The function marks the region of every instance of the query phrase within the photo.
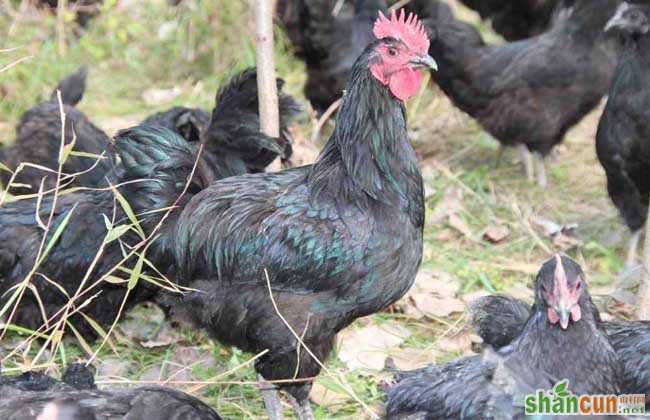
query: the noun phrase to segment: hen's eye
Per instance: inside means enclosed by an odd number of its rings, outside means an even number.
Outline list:
[[[391,56],[396,56],[397,54],[397,50],[393,48],[389,48],[388,50],[388,54]]]

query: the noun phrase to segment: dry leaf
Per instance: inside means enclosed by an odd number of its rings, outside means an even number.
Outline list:
[[[339,348],[338,355],[339,359],[344,362],[350,370],[371,370],[378,371],[383,369],[385,362],[390,350],[400,345],[410,334],[408,330],[400,326],[387,324],[377,325],[372,324],[365,327],[355,329],[349,328],[343,331],[338,337]]]
[[[561,251],[566,251],[583,245],[583,242],[578,239],[568,236],[562,233],[553,236],[553,244],[557,246]]]
[[[181,336],[177,329],[172,328],[168,322],[165,322],[162,327],[158,333],[153,339],[141,342],[140,345],[146,348],[150,348],[165,347],[178,342],[181,340]]]
[[[463,193],[461,187],[449,187],[446,188],[440,201],[436,205],[429,218],[428,219],[430,223],[437,224],[445,220],[449,215],[454,214],[461,210],[462,206],[461,201]]]
[[[425,315],[431,317],[438,317],[436,318],[446,317],[454,313],[463,312],[465,309],[465,304],[460,300],[456,298],[445,297],[439,298],[427,293],[418,293],[410,295],[415,307]]]
[[[398,369],[402,371],[414,370],[428,365],[434,363],[436,359],[436,353],[432,350],[408,348],[401,349],[391,352],[391,357],[393,365]]]
[[[97,370],[97,377],[125,377],[131,366],[129,361],[117,358],[107,358],[102,360]]]
[[[491,243],[496,244],[503,242],[510,234],[510,230],[507,226],[501,225],[492,226],[487,229],[483,236],[484,239]]]
[[[468,238],[472,238],[472,233],[471,231],[460,217],[455,213],[451,213],[453,214],[449,214],[448,221],[449,225],[461,233]]]
[[[313,385],[309,395],[311,401],[319,406],[327,407],[329,412],[335,413],[350,399],[346,394],[337,392],[317,382],[313,384]]]
[[[465,304],[470,304],[480,298],[490,295],[491,294],[487,291],[483,289],[464,294],[461,298],[464,303],[465,301]]]
[[[441,296],[446,296],[451,297],[455,296],[460,289],[460,283],[448,273],[442,271],[427,269],[420,269],[416,277],[413,288],[420,291],[425,291],[438,294]]]
[[[459,352],[464,355],[472,353],[472,341],[471,334],[468,330],[464,330],[460,332],[451,336],[444,337],[440,338],[437,342],[437,348],[443,351],[450,352]]]

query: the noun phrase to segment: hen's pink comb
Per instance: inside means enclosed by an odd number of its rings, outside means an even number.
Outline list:
[[[379,39],[390,37],[398,39],[405,43],[409,47],[423,54],[428,52],[429,46],[429,40],[426,31],[416,15],[412,13],[406,16],[404,9],[400,9],[399,15],[392,9],[389,20],[380,10],[379,16],[375,22],[373,33]]]

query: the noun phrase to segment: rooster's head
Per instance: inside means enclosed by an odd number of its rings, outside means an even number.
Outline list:
[[[546,310],[548,319],[551,324],[560,324],[561,329],[567,329],[570,321],[577,322],[582,318],[580,299],[584,292],[585,286],[584,274],[578,264],[565,255],[557,254],[544,264],[540,270],[536,282],[536,303]]]
[[[395,11],[391,11],[390,20],[380,12],[379,16],[374,25],[374,35],[380,40],[376,44],[372,55],[369,61],[371,73],[379,82],[388,87],[393,95],[403,101],[408,99],[416,94],[420,87],[422,79],[421,68],[426,67],[437,69],[436,61],[428,54],[429,40],[423,25],[414,14],[410,14],[406,17],[403,8],[398,15]]]

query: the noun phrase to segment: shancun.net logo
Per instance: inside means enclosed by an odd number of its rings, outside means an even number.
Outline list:
[[[568,390],[569,380],[562,380],[554,385],[551,390],[539,390],[534,394],[527,395],[525,399],[525,415],[645,415],[645,394],[605,395],[575,395]]]

